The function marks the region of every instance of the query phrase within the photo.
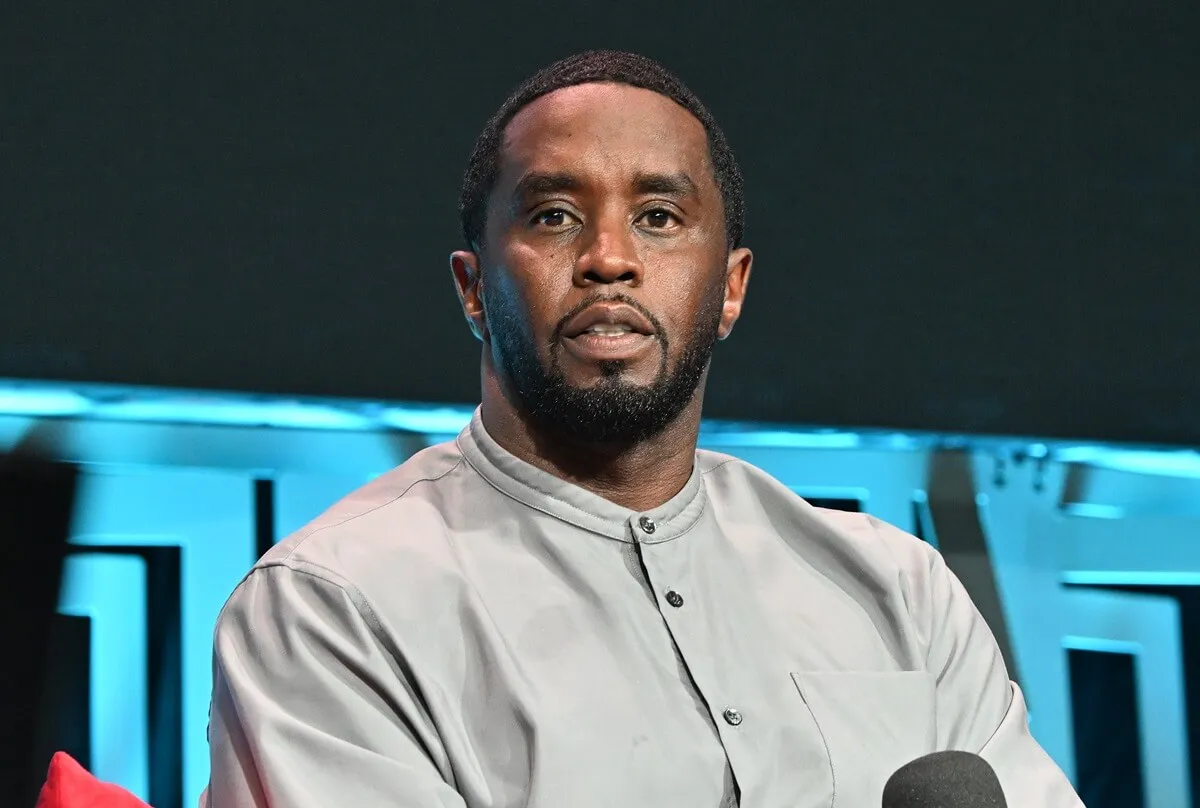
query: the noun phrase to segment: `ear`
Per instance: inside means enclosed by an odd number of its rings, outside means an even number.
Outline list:
[[[730,334],[741,313],[750,276],[753,259],[752,252],[746,248],[737,248],[730,252],[727,264],[725,283],[725,298],[718,330],[718,338],[724,341]]]
[[[458,298],[469,327],[476,338],[486,342],[488,337],[485,312],[482,299],[481,276],[479,269],[479,260],[476,252],[461,250],[451,254],[450,263]]]

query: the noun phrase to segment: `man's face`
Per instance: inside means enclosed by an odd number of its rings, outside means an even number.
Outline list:
[[[489,203],[486,233],[476,266],[477,290],[459,288],[467,308],[473,293],[482,305],[482,322],[476,324],[490,352],[490,362],[520,410],[561,435],[591,443],[628,444],[650,437],[669,425],[698,394],[716,338],[727,335],[738,315],[750,262],[748,250],[727,251],[723,206],[709,160],[706,133],[697,119],[672,101],[651,91],[614,84],[587,84],[560,90],[538,99],[518,113],[505,129],[500,174]]]

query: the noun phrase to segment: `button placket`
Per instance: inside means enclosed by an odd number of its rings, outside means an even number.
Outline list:
[[[634,534],[644,537],[638,548],[648,580],[663,619],[697,696],[707,702],[707,713],[720,742],[724,747],[734,777],[739,778],[754,771],[755,724],[746,724],[746,715],[736,701],[745,697],[746,678],[740,677],[729,663],[730,649],[711,631],[704,617],[709,609],[705,576],[696,576],[697,565],[709,559],[709,553],[686,543],[686,539],[711,545],[711,537],[698,532],[668,541],[646,540],[636,517],[628,520]],[[745,706],[753,716],[760,705],[747,702]]]

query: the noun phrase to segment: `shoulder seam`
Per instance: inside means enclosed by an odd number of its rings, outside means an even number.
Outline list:
[[[739,462],[744,462],[735,457],[730,456],[713,467],[701,471],[701,475],[707,475],[718,470],[731,463]]]
[[[332,569],[316,563],[300,559],[293,559],[289,557],[270,561],[256,567],[247,579],[255,573],[277,568],[318,580],[336,588],[347,597],[367,624],[371,632],[382,645],[386,648],[386,637],[380,620],[374,609],[359,589],[347,579]]]
[[[449,475],[463,464],[464,459],[461,453],[455,463],[438,475],[422,477],[415,480],[395,496],[367,510],[348,515],[344,518],[336,522],[318,527],[300,535],[294,545],[280,561],[289,561],[299,548],[312,537],[324,531],[338,527],[390,505],[403,498],[412,488],[421,483],[435,482]],[[273,564],[278,562],[269,562]]]

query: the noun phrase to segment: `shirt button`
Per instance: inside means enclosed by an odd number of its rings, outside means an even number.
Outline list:
[[[735,727],[741,724],[743,719],[742,714],[737,710],[733,708],[726,708],[723,713],[724,720],[730,725]]]
[[[678,608],[682,606],[684,602],[683,597],[677,592],[673,590],[668,590],[666,594],[666,601],[673,607]]]
[[[644,532],[648,534],[653,534],[656,529],[656,523],[650,517],[642,516],[639,520],[639,525]]]

